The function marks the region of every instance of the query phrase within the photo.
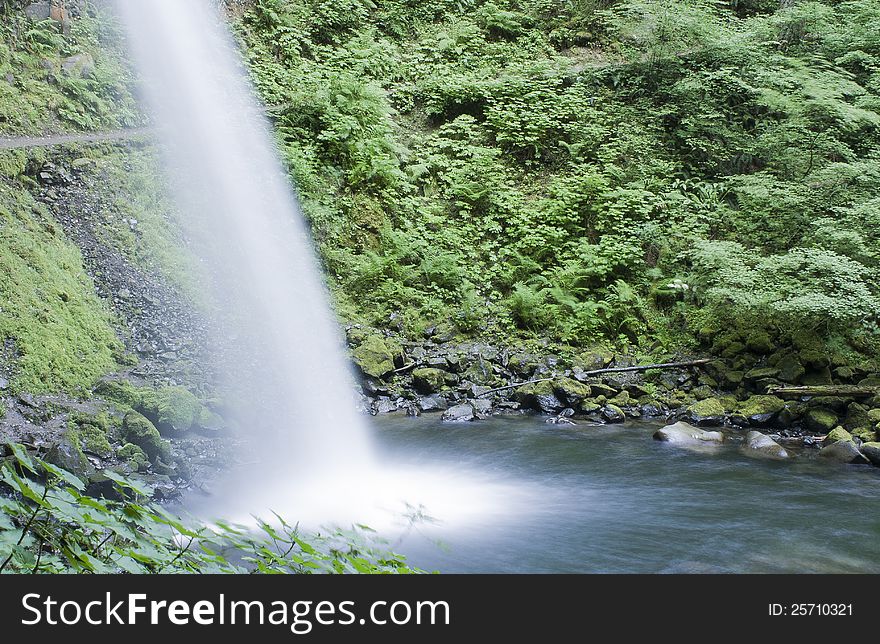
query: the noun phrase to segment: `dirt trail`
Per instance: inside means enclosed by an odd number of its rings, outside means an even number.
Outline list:
[[[150,137],[153,133],[152,128],[132,128],[130,129],[85,133],[51,135],[40,137],[0,137],[0,150],[36,148],[43,147],[51,147],[74,143],[94,143],[108,141],[137,139]]]

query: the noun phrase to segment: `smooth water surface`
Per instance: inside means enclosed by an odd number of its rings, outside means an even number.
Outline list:
[[[880,469],[832,464],[815,459],[815,450],[803,450],[790,462],[766,462],[745,458],[733,443],[712,454],[696,454],[651,439],[656,424],[558,426],[543,422],[543,418],[514,416],[463,424],[440,423],[438,418],[379,417],[374,427],[387,463],[404,464],[416,476],[420,468],[483,473],[495,488],[491,495],[477,485],[471,492],[483,502],[462,515],[453,508],[433,508],[426,502],[424,512],[437,518],[437,523],[424,521],[389,532],[398,551],[407,554],[414,565],[449,572],[880,572]]]

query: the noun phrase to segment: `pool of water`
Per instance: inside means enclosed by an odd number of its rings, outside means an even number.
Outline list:
[[[815,450],[802,450],[789,462],[767,462],[743,457],[734,441],[712,453],[694,453],[651,440],[657,424],[634,422],[621,425],[552,425],[537,417],[509,416],[471,423],[445,424],[435,417],[410,418],[389,416],[375,418],[373,425],[383,462],[408,475],[395,481],[400,500],[409,503],[415,521],[402,520],[381,530],[414,565],[444,572],[618,572],[623,573],[732,572],[880,572],[880,469],[827,463],[815,458]],[[420,486],[420,471],[435,482],[429,494]]]

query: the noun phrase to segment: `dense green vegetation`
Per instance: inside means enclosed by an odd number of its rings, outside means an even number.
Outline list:
[[[131,79],[117,23],[111,18],[107,8],[84,2],[76,20],[69,20],[64,28],[56,21],[48,20],[37,22],[28,19],[17,5],[22,3],[6,1],[0,4],[0,134],[37,134],[59,131],[122,127],[137,124],[141,120],[130,90]]]
[[[0,497],[0,573],[195,573],[412,573],[421,571],[408,567],[402,557],[391,552],[363,530],[339,531],[326,534],[305,534],[276,516],[272,523],[258,521],[255,529],[218,522],[210,527],[182,520],[149,501],[152,490],[109,470],[104,474],[113,492],[100,499],[86,494],[86,484],[78,477],[46,461],[33,457],[20,445],[11,444],[0,448],[11,457],[0,465],[0,481],[15,493]]]
[[[539,336],[579,346],[598,342],[665,349],[692,346],[733,330],[765,330],[778,342],[787,342],[795,331],[815,343],[870,355],[877,339],[880,198],[880,4],[876,0],[779,2],[766,0],[542,0],[538,2],[462,0],[425,3],[389,1],[258,0],[234,11],[236,26],[258,85],[275,123],[345,317],[387,327],[393,315],[410,335],[450,319],[463,335]]]

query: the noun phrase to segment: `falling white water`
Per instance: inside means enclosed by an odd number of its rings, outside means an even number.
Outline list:
[[[255,462],[216,495],[221,504],[209,510],[226,516],[273,511],[297,521],[369,521],[375,524],[403,509],[403,503],[426,506],[426,512],[445,521],[488,515],[507,505],[512,490],[459,468],[405,467],[377,461],[369,436],[370,429],[354,408],[349,372],[336,322],[331,312],[309,236],[295,197],[275,153],[270,129],[218,10],[209,0],[117,0],[143,84],[143,91],[156,123],[185,228],[210,280],[216,311],[218,369],[228,377],[227,387],[241,431],[250,438]]]

